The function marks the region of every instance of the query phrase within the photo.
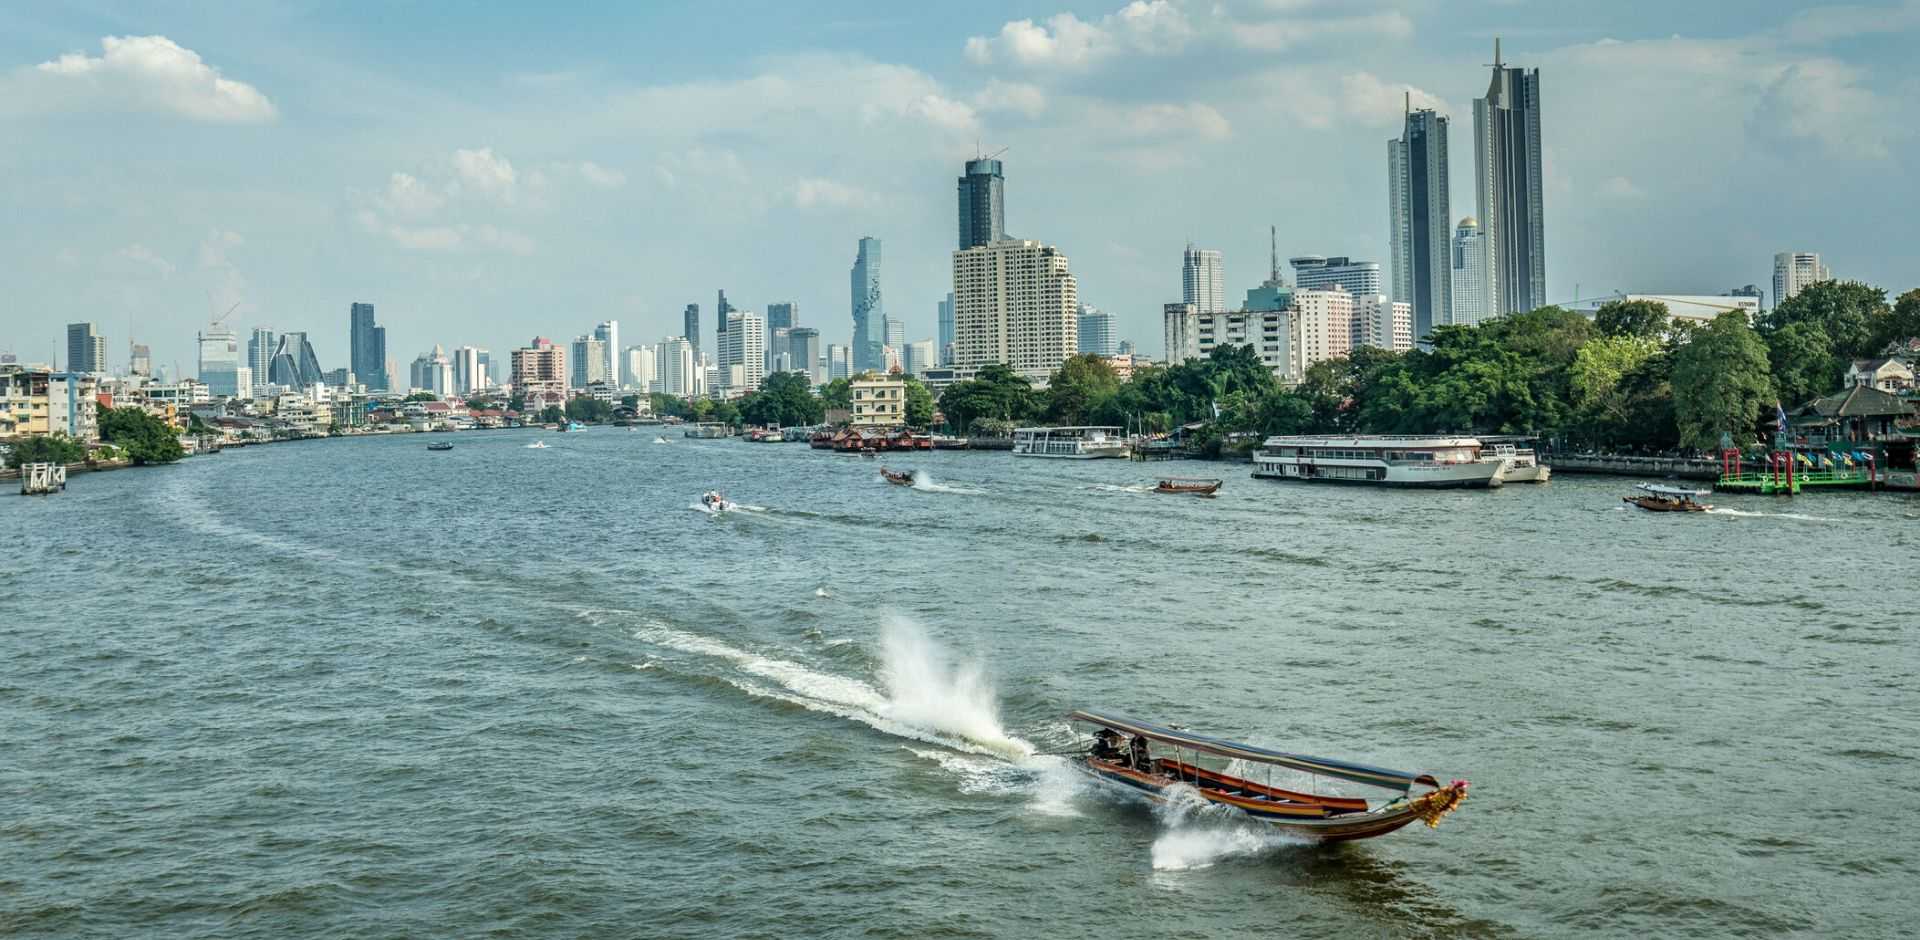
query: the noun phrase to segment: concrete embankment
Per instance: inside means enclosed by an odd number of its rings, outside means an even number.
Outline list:
[[[1545,461],[1556,474],[1580,474],[1687,479],[1712,482],[1719,478],[1721,468],[1718,461],[1688,458],[1645,457],[1622,455],[1556,455]]]

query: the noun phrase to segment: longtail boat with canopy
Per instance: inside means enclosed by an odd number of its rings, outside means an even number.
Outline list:
[[[1387,834],[1418,820],[1433,828],[1464,801],[1470,784],[1462,779],[1442,785],[1430,775],[1272,750],[1103,712],[1077,710],[1067,715],[1069,721],[1096,726],[1094,742],[1078,766],[1099,779],[1136,789],[1154,801],[1165,801],[1176,787],[1189,788],[1207,803],[1231,807],[1297,836],[1320,842],[1357,840]],[[1330,795],[1276,786],[1273,781],[1274,768],[1378,788],[1390,794],[1383,799]],[[1202,756],[1226,759],[1236,775],[1202,766]]]

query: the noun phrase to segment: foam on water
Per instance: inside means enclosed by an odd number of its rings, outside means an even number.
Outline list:
[[[728,662],[750,675],[774,682],[775,688],[720,677],[744,691],[859,722],[889,734],[979,754],[1016,758],[1032,753],[1032,745],[1005,732],[997,722],[992,702],[968,697],[992,696],[992,689],[980,680],[977,668],[952,668],[937,658],[940,648],[925,639],[913,639],[911,630],[889,632],[882,681],[890,690],[887,694],[863,681],[818,670],[800,663],[742,649],[718,640],[656,624],[636,632],[635,638],[664,647]]]
[[[1143,484],[1121,485],[1100,483],[1088,485],[1085,489],[1103,492],[1118,493],[1129,493],[1142,494],[1150,492],[1152,488]]]
[[[1261,857],[1286,848],[1312,844],[1308,840],[1286,834],[1228,808],[1207,803],[1192,787],[1182,785],[1171,788],[1165,803],[1157,805],[1155,811],[1165,830],[1151,846],[1152,867],[1157,871],[1184,871],[1209,867],[1224,860]]]
[[[1747,511],[1718,507],[1707,510],[1707,514],[1744,518],[1781,518],[1799,521],[1816,522],[1842,522],[1846,520],[1792,513],[1780,513],[1753,511]]]
[[[939,493],[957,495],[985,495],[985,491],[967,487],[937,483],[925,470],[915,470],[913,476],[913,489],[923,492]]]

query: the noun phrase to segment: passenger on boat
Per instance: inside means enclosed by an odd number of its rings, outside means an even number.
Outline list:
[[[1147,773],[1152,773],[1152,761],[1149,753],[1146,738],[1136,735],[1131,739],[1130,746],[1131,767],[1135,770]]]
[[[1094,742],[1091,749],[1090,756],[1098,760],[1118,762],[1123,756],[1118,744],[1119,735],[1111,729],[1102,729],[1094,734]]]

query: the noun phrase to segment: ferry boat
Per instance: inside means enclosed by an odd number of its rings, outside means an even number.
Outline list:
[[[1494,488],[1503,485],[1508,461],[1497,455],[1484,453],[1479,439],[1466,437],[1410,436],[1278,436],[1268,438],[1254,455],[1254,478],[1422,487]]]
[[[1503,440],[1482,438],[1483,452],[1487,457],[1505,459],[1506,466],[1501,476],[1505,483],[1547,483],[1551,475],[1551,468],[1539,462],[1535,451],[1532,447],[1518,445],[1533,439],[1529,438]]]
[[[1110,426],[1023,427],[1015,430],[1013,454],[1017,456],[1070,459],[1127,458],[1130,454],[1130,448],[1119,427]]]

